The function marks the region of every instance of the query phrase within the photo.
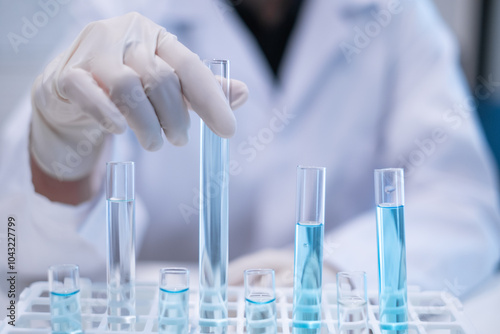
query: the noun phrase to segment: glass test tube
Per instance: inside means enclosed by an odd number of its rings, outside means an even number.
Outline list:
[[[106,191],[107,205],[107,260],[108,328],[113,331],[133,331],[136,318],[135,303],[135,213],[134,169],[134,162],[108,162],[107,167]]]
[[[341,272],[337,273],[337,295],[338,317],[339,334],[369,334],[368,325],[367,294],[367,288],[366,273],[361,271],[355,271],[353,272]]]
[[[378,169],[374,171],[375,181],[375,186],[377,233],[379,278],[379,307],[380,327],[385,333],[398,334],[407,333],[408,325],[407,296],[406,254],[405,245],[404,216],[404,181],[403,168],[390,168],[388,169]]]
[[[228,140],[220,137],[212,132],[203,121],[201,127],[200,185],[199,277],[199,321],[201,333],[224,333],[227,328],[227,277],[228,255],[228,207],[229,153]],[[222,88],[226,96],[229,97],[229,60],[214,60],[204,62],[214,74],[226,80],[222,80]]]
[[[325,167],[307,167],[297,166],[297,198],[296,209],[297,216],[295,246],[294,279],[293,302],[293,333],[320,333],[321,323],[322,272],[324,224],[325,184]]]
[[[158,318],[158,333],[163,334],[169,334],[173,333],[182,334],[188,333],[189,329],[189,271],[185,268],[164,268],[160,270],[159,291]]]
[[[274,270],[270,269],[251,269],[244,272],[245,300],[246,333],[253,334],[273,334],[277,333],[276,304]]]
[[[82,328],[79,280],[79,269],[77,265],[69,264],[51,266],[48,271],[48,276],[50,295],[50,308],[52,333],[57,334],[74,334],[83,333]]]

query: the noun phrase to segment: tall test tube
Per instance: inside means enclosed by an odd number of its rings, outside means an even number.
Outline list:
[[[199,321],[201,333],[226,333],[228,318],[227,304],[227,277],[228,255],[228,193],[229,171],[229,151],[228,140],[220,137],[212,132],[203,121],[201,127],[200,185],[199,279]],[[229,97],[229,60],[214,60],[204,62],[215,75],[222,78],[222,88],[226,96]]]
[[[134,162],[108,162],[107,167],[106,194],[107,202],[107,271],[108,329],[114,331],[134,331],[136,316],[135,305],[135,206],[134,175]]]
[[[377,231],[378,259],[379,271],[379,301],[380,327],[384,334],[400,334],[407,333],[408,327],[406,259],[404,219],[404,174],[402,168],[389,168],[387,169],[376,169],[374,173],[375,179],[375,188]]]
[[[296,212],[297,216],[295,246],[294,279],[293,302],[293,333],[300,334],[320,333],[321,327],[322,271],[324,228],[325,180],[326,169],[322,167],[307,167],[297,166],[297,195]]]

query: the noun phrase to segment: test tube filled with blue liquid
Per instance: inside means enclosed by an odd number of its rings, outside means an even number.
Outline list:
[[[320,333],[321,329],[322,272],[324,227],[325,181],[325,167],[308,167],[298,166],[297,171],[296,229],[295,246],[293,303],[293,333],[300,334]]]
[[[107,165],[106,186],[107,210],[107,273],[108,329],[112,331],[133,331],[136,318],[135,275],[135,201],[134,178],[134,162],[109,162]]]
[[[169,334],[173,333],[180,334],[187,334],[189,331],[189,271],[185,268],[163,268],[160,270],[159,291],[158,318],[158,334]]]
[[[404,214],[404,174],[402,168],[375,169],[375,187],[377,234],[379,277],[379,307],[380,329],[387,334],[400,334],[407,333],[408,327],[407,294],[406,254],[405,239]]]
[[[217,135],[202,121],[201,128],[200,184],[200,210],[199,255],[199,323],[201,333],[225,333],[227,329],[228,314],[227,307],[227,277],[228,255],[228,195],[229,169],[229,151],[228,140]],[[224,94],[229,98],[229,62],[225,60],[214,60],[204,62],[215,75],[220,77]]]
[[[64,264],[51,266],[48,271],[48,276],[50,295],[50,308],[52,333],[57,334],[76,334],[83,333],[82,326],[80,296],[79,279],[79,271],[78,266],[71,264]]]

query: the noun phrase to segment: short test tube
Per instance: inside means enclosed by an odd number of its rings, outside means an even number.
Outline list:
[[[367,284],[366,273],[362,271],[354,271],[350,272],[337,272],[337,303],[338,325],[339,334],[369,334],[368,323],[367,292]]]
[[[108,328],[113,331],[133,331],[136,318],[135,275],[135,201],[134,178],[134,162],[109,162],[107,165],[106,186],[107,212],[107,272]]]
[[[320,333],[321,327],[322,272],[324,227],[325,183],[325,167],[308,167],[298,166],[297,171],[296,227],[295,246],[294,275],[293,304],[293,333],[300,334]]]
[[[213,133],[203,121],[201,127],[200,186],[199,276],[199,322],[201,333],[226,333],[228,319],[227,302],[227,277],[228,255],[228,209],[229,151],[228,140]],[[229,98],[229,62],[225,60],[204,61],[205,63],[214,74],[222,79],[222,89],[225,95]]]
[[[276,303],[275,282],[275,274],[273,269],[249,269],[244,271],[245,303],[246,333],[251,334],[273,334],[277,333]]]
[[[159,288],[158,317],[158,334],[169,334],[173,333],[180,334],[187,334],[189,331],[189,271],[185,268],[164,268],[160,269]]]
[[[77,265],[71,264],[64,264],[51,266],[48,271],[48,277],[50,296],[50,302],[51,324],[53,334],[79,334],[83,333],[82,328],[79,277],[79,269]]]
[[[404,214],[404,174],[402,168],[389,168],[374,170],[375,187],[377,234],[379,277],[379,303],[380,327],[384,334],[400,334],[407,333],[408,325],[407,294],[406,254],[405,237]]]

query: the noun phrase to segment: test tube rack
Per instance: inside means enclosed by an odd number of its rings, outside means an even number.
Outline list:
[[[408,334],[471,334],[475,332],[464,314],[462,305],[457,298],[446,292],[422,291],[415,289],[408,289],[409,327]],[[15,327],[8,324],[6,318],[0,325],[0,334],[50,334],[50,300],[47,282],[36,282],[22,292],[17,308]],[[106,284],[92,284],[89,280],[81,279],[81,286],[82,324],[86,334],[97,334],[112,333],[107,331],[106,312]],[[158,286],[154,284],[140,284],[136,286],[137,304],[137,320],[135,333],[157,333]],[[243,287],[228,287],[228,333],[246,333],[244,311],[245,306],[244,291]],[[323,314],[321,334],[326,333],[337,334],[338,330],[336,294],[336,285],[328,285],[323,287]],[[289,289],[276,289],[277,299],[277,311],[278,333],[291,333],[293,290]],[[381,334],[378,324],[378,292],[368,291],[368,313],[370,333],[375,334]],[[198,293],[191,288],[190,299],[190,333],[198,333],[197,316]],[[130,332],[114,332],[113,333],[130,333]]]

